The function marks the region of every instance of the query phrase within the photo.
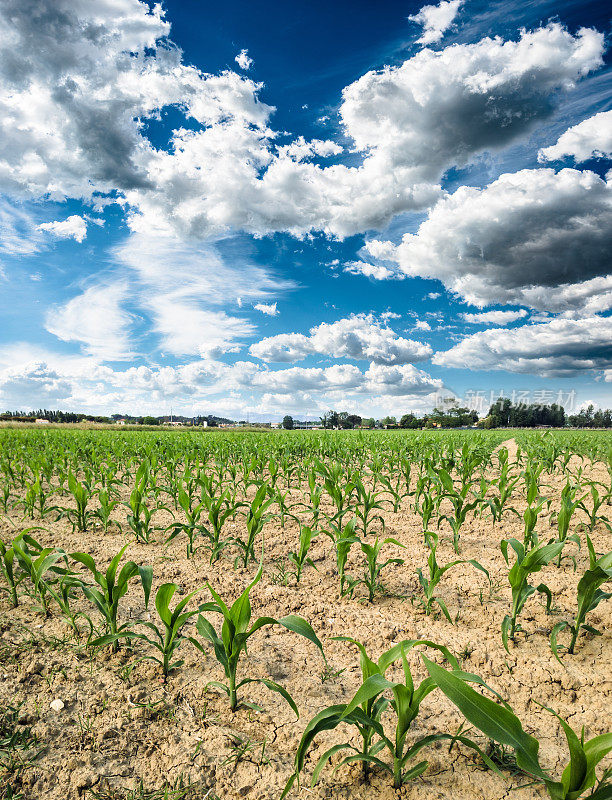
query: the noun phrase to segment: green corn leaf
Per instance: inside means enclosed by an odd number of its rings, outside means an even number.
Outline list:
[[[317,646],[324,658],[325,656],[322,644],[309,623],[304,619],[296,615],[288,615],[278,619],[278,623],[287,629],[300,635],[307,639]]]
[[[519,719],[507,708],[478,693],[459,678],[423,656],[423,660],[430,675],[441,690],[459,709],[470,723],[496,742],[512,747],[516,751],[517,764],[524,770],[535,777],[548,781],[549,777],[541,768],[538,758],[539,742],[524,732]]]

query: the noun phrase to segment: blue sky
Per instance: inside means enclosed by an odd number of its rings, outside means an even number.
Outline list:
[[[214,11],[193,0],[172,0],[159,6],[136,0],[44,0],[35,3],[7,0],[0,11],[0,286],[0,407],[29,409],[42,406],[100,413],[214,413],[253,419],[319,415],[330,407],[375,416],[427,410],[444,397],[455,397],[482,412],[499,393],[528,401],[612,405],[612,280],[609,267],[612,238],[612,98],[608,46],[611,19],[603,3],[441,1],[439,5],[391,2],[227,3]]]

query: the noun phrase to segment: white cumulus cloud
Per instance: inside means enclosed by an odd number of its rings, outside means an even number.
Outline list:
[[[253,59],[249,57],[247,49],[242,49],[238,55],[236,55],[235,60],[239,67],[244,70],[249,70],[253,63]]]
[[[184,237],[214,237],[238,230],[260,235],[282,230],[301,237],[315,230],[337,238],[383,227],[398,213],[428,207],[440,193],[438,182],[448,166],[465,164],[477,154],[501,148],[521,136],[550,114],[560,90],[568,89],[602,62],[603,36],[593,29],[581,29],[573,36],[557,22],[531,32],[523,31],[515,42],[493,37],[436,51],[424,49],[398,66],[367,73],[343,90],[338,114],[353,153],[350,164],[318,164],[310,160],[340,154],[341,146],[330,141],[297,139],[285,146],[270,125],[274,109],[260,99],[262,85],[230,70],[214,76],[184,62],[182,51],[169,40],[170,28],[161,6],[133,0],[4,0],[0,16],[0,188],[14,197],[63,199],[83,198],[97,208],[118,198],[127,210],[128,223],[135,232],[172,234]],[[170,106],[185,114],[166,142],[154,144],[147,136],[147,122],[160,119]]]
[[[254,304],[253,308],[258,311],[265,315],[270,316],[277,316],[279,313],[277,306],[277,302],[269,304],[260,303]]]
[[[267,362],[292,362],[304,359],[310,355],[316,355],[335,359],[346,358],[371,361],[376,364],[396,364],[400,365],[427,359],[432,353],[431,347],[427,344],[401,337],[390,328],[387,323],[378,321],[370,314],[359,314],[331,323],[322,323],[310,329],[308,335],[295,333],[281,334],[265,338],[251,346],[249,350],[250,354]]]
[[[609,369],[612,365],[612,317],[587,317],[575,320],[559,318],[536,324],[526,325],[511,329],[497,328],[475,333],[466,337],[448,350],[436,353],[432,360],[436,365],[465,369],[500,370],[549,377],[574,375],[580,372]]]
[[[78,215],[72,215],[61,221],[54,221],[40,224],[37,229],[49,232],[59,238],[67,239],[72,238],[81,244],[87,235],[87,224],[85,219]]]
[[[527,316],[527,311],[522,309],[515,311],[509,311],[498,310],[476,313],[463,313],[460,315],[462,320],[468,324],[481,325],[505,325]]]
[[[415,234],[406,233],[399,245],[377,240],[368,241],[365,248],[375,257],[398,265],[407,275],[438,279],[449,289],[473,305],[507,304],[526,305],[541,310],[558,311],[567,309],[574,294],[574,308],[582,307],[601,290],[601,283],[609,274],[609,254],[612,248],[612,186],[591,171],[536,169],[503,175],[484,188],[462,187],[438,201]]]
[[[457,14],[460,8],[463,4],[464,0],[443,0],[437,5],[427,5],[421,8],[418,13],[409,17],[408,19],[423,26],[423,33],[416,42],[425,45],[435,43],[441,40],[446,30],[452,25]]]
[[[543,161],[559,160],[567,156],[573,157],[576,162],[582,162],[594,157],[599,158],[610,158],[612,154],[612,110],[599,113],[571,127],[560,136],[555,145],[541,149],[538,154],[538,160]]]

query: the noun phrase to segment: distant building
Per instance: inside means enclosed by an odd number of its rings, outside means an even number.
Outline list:
[[[126,425],[127,423],[128,422],[124,419],[117,419],[115,422],[115,424],[120,425]]]
[[[49,425],[50,423],[50,421],[46,419],[38,418],[35,420],[35,424],[40,425]]]

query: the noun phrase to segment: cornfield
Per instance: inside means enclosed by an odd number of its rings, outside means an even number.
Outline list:
[[[0,797],[49,798],[116,797],[255,798],[307,797],[452,798],[546,797],[561,800],[612,798],[610,587],[612,579],[612,435],[598,432],[498,432],[169,432],[0,428],[0,669]]]

